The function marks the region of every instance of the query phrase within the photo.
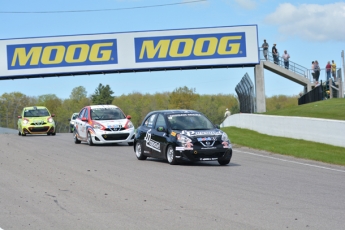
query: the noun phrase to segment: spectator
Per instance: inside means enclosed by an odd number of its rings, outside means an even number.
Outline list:
[[[326,68],[327,81],[329,81],[329,80],[331,77],[331,66],[330,61],[328,61],[326,67]]]
[[[333,79],[334,77],[334,81],[336,81],[336,62],[335,64],[334,60],[332,60],[331,68]]]
[[[278,64],[278,60],[279,62],[278,57],[278,51],[276,47],[276,44],[273,44],[272,51],[274,62],[276,64]]]
[[[227,107],[226,110],[226,111],[224,115],[225,118],[231,115],[231,113],[228,109]]]
[[[314,63],[314,68],[315,76],[316,84],[318,84],[319,83],[320,69],[318,61],[316,60]]]
[[[266,41],[266,39],[264,39],[264,43],[262,45],[264,57],[265,57],[266,61],[268,60],[268,51],[269,45]]]
[[[315,76],[314,65],[314,61],[312,61],[311,69],[311,73],[313,78],[313,81],[316,82]]]
[[[289,60],[290,56],[287,52],[287,50],[284,50],[284,55],[283,53],[282,58],[284,61],[284,65],[286,69],[289,69]]]

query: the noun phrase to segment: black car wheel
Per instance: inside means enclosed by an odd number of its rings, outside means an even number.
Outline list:
[[[74,142],[76,144],[80,144],[81,142],[77,137],[77,133],[75,130],[73,134]]]
[[[141,142],[137,142],[135,148],[135,153],[138,160],[146,160],[147,158],[147,157],[143,155],[143,149],[140,143]]]
[[[19,131],[18,130],[18,135],[21,136],[21,132]]]
[[[91,136],[90,132],[88,132],[87,137],[87,142],[89,146],[93,146],[94,144],[92,140],[92,136]]]
[[[168,161],[169,164],[172,165],[176,165],[177,163],[176,155],[175,152],[174,148],[170,145],[169,145],[166,152],[166,157]]]
[[[229,159],[219,158],[218,159],[218,163],[221,165],[226,165],[230,163],[230,157]]]

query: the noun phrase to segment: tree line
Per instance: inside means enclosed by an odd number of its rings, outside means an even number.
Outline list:
[[[85,88],[82,86],[74,87],[68,99],[60,99],[54,94],[48,94],[35,97],[25,95],[19,92],[5,93],[0,96],[0,127],[4,127],[17,129],[17,120],[23,108],[29,106],[46,106],[50,112],[55,115],[54,119],[56,123],[57,132],[68,132],[69,120],[72,114],[81,110],[84,106],[100,104],[112,104],[120,107],[126,115],[131,115],[133,124],[138,127],[147,113],[154,110],[175,109],[190,109],[199,111],[203,113],[215,124],[220,124],[224,119],[225,108],[229,108],[232,114],[240,113],[237,95],[229,94],[201,95],[196,93],[196,88],[180,87],[171,92],[166,92],[151,94],[143,94],[138,92],[134,92],[126,95],[115,96],[109,85],[103,85],[100,83],[93,93],[88,96]],[[267,111],[272,111],[290,106],[297,105],[297,96],[288,96],[278,95],[266,99]]]

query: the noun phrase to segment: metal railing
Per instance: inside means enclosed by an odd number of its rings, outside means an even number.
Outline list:
[[[315,83],[315,79],[312,75],[313,71],[294,62],[290,61],[289,62],[289,70],[310,80],[310,82]],[[333,79],[333,81],[338,82],[335,84],[342,84],[341,68],[337,68],[336,71],[336,80],[334,80],[334,79],[331,72],[331,79]],[[327,77],[327,73],[325,68],[321,68],[323,69],[320,69],[319,79],[318,81],[326,82],[328,81]],[[278,60],[276,64],[284,68],[285,68],[284,63],[279,53],[278,54]],[[267,62],[268,61],[275,63],[274,61],[273,54],[272,52],[268,52]],[[266,60],[263,53],[263,49],[259,47],[260,55],[260,60]]]
[[[289,66],[288,70],[289,70],[297,74],[306,78],[310,79],[308,69],[292,61],[289,61]],[[277,61],[276,64],[284,68],[285,68],[284,64],[284,60],[282,59],[280,54],[278,53]],[[273,53],[268,51],[267,60],[268,61],[275,63],[274,60]],[[260,60],[266,60],[263,53],[263,49],[261,48],[259,48],[260,58]]]

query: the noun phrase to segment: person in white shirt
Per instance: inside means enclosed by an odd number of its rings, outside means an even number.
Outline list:
[[[282,58],[284,61],[284,65],[286,69],[289,69],[289,60],[290,56],[287,52],[287,50],[284,50],[284,55],[283,53]]]
[[[224,115],[225,118],[231,115],[231,113],[228,109],[227,107],[225,114]]]

